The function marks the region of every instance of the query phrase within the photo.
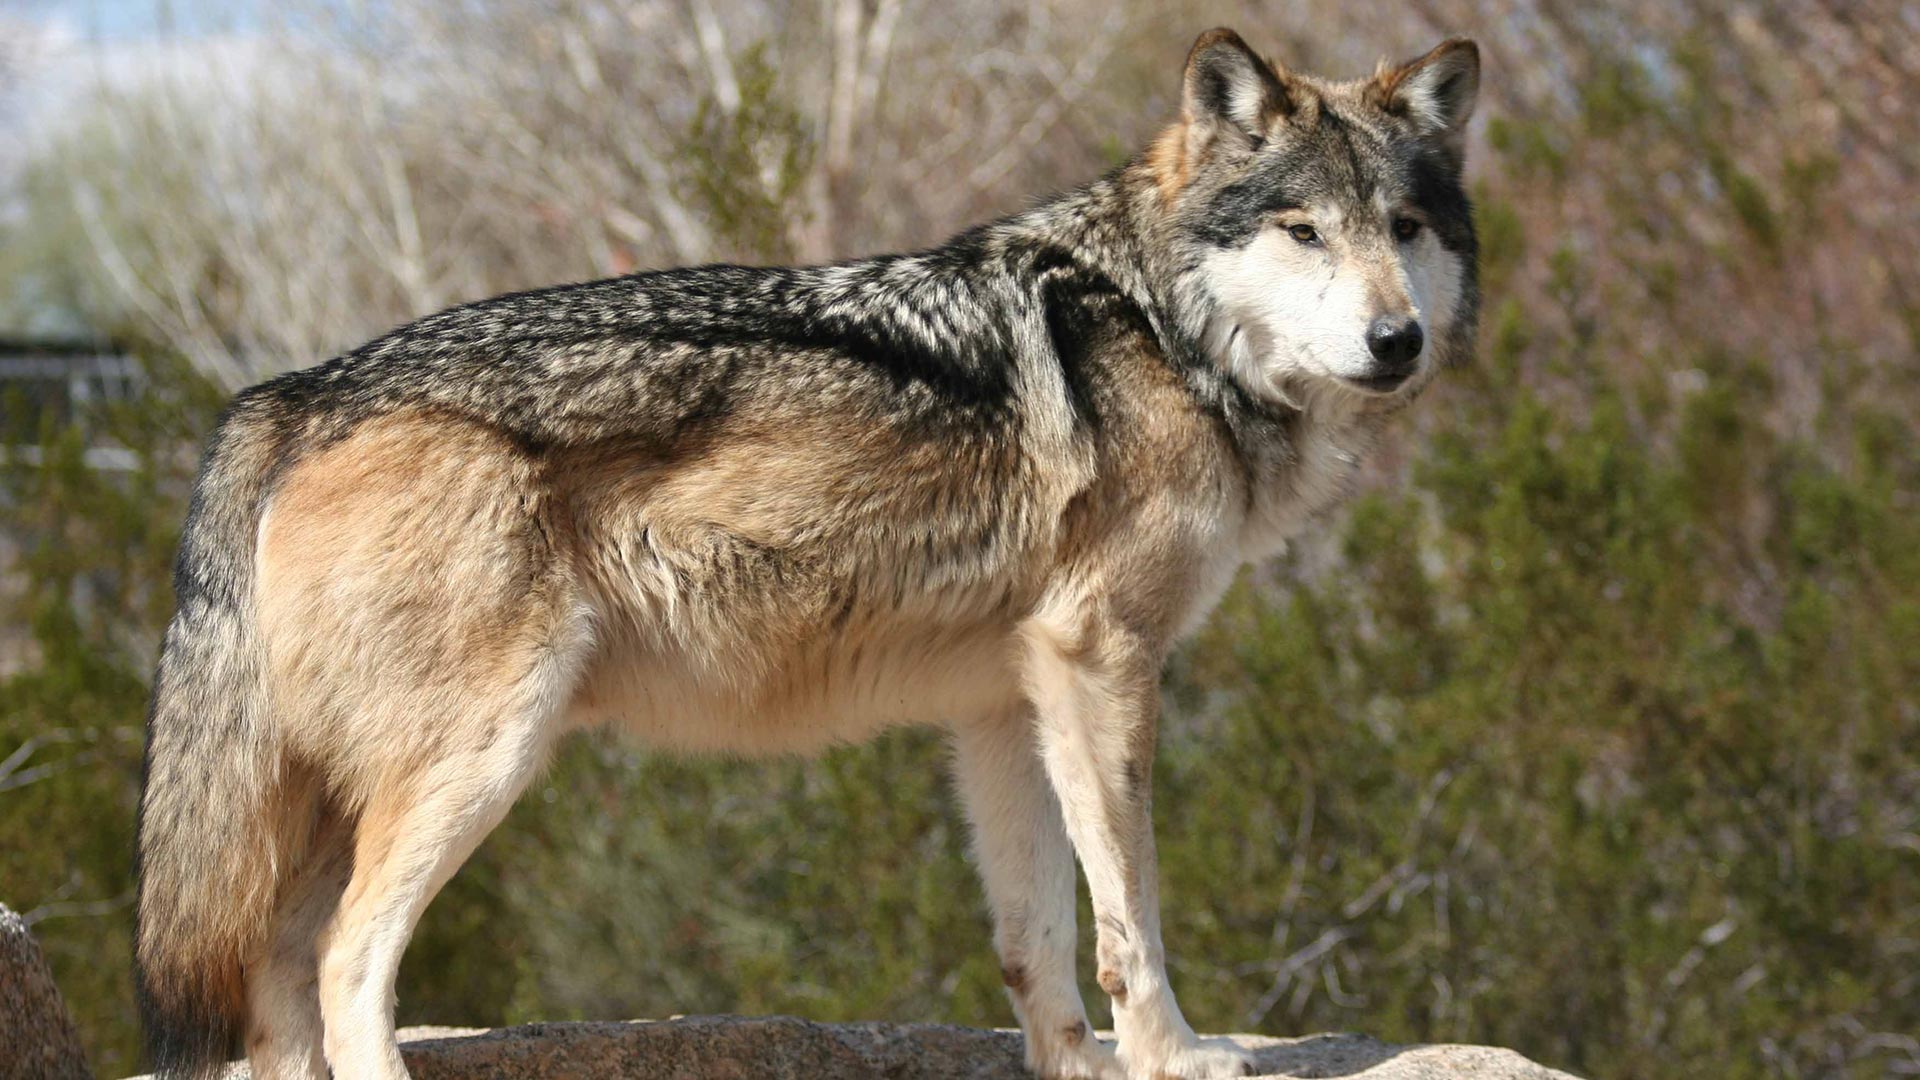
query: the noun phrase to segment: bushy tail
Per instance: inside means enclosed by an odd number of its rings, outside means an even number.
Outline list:
[[[264,703],[262,650],[253,616],[256,538],[261,508],[280,443],[269,409],[250,407],[244,393],[222,418],[203,459],[175,568],[177,611],[164,638],[149,715],[137,852],[136,979],[149,1053],[156,1071],[164,1077],[203,1077],[228,1058],[247,1016],[242,961],[264,939],[287,853],[286,826],[272,796],[280,775],[278,740]]]

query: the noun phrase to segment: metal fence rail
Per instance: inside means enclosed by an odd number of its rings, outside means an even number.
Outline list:
[[[34,442],[42,419],[50,413],[61,419],[70,419],[95,402],[131,400],[144,392],[146,384],[145,370],[133,357],[84,342],[0,341],[0,400],[19,393],[29,405],[27,425],[0,424],[0,464],[38,465],[44,458],[42,448]],[[106,444],[89,446],[83,460],[90,469],[127,471],[137,466],[137,457],[126,448]]]

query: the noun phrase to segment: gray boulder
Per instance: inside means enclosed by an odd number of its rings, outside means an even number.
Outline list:
[[[91,1076],[76,1029],[39,948],[19,915],[0,903],[0,1073],[11,1080],[82,1080]]]
[[[540,1023],[499,1029],[415,1028],[402,1031],[402,1053],[415,1080],[826,1080],[1026,1080],[1018,1033],[932,1024],[821,1024],[796,1019],[714,1016],[657,1021]],[[1278,1078],[1337,1077],[1355,1080],[1575,1080],[1507,1050],[1453,1045],[1395,1046],[1357,1035],[1337,1034],[1293,1039],[1235,1036],[1257,1052],[1262,1076]],[[245,1078],[244,1067],[235,1067],[226,1080]]]

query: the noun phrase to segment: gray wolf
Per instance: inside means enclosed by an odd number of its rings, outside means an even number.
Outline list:
[[[393,1029],[395,970],[422,910],[572,729],[610,725],[674,751],[802,752],[906,722],[948,729],[1007,988],[1041,1077],[1217,1077],[1245,1072],[1249,1056],[1226,1040],[1199,1040],[1177,1006],[1166,972],[1149,807],[1161,664],[1247,561],[1267,556],[1334,504],[1384,421],[1472,346],[1476,305],[1475,236],[1461,173],[1480,60],[1464,39],[1356,81],[1330,82],[1270,65],[1229,30],[1200,37],[1185,65],[1181,114],[1140,155],[1101,179],[923,252],[810,268],[683,268],[500,297],[430,316],[342,356],[240,392],[209,439],[176,566],[178,604],[155,676],[139,834],[137,973],[152,1054],[166,1076],[203,1075],[241,1040],[257,1078],[404,1078]],[[1075,980],[1075,855],[1093,899],[1098,984],[1112,999],[1116,1046],[1094,1037]]]

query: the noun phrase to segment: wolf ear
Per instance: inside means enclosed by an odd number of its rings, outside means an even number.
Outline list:
[[[1219,28],[1204,32],[1194,44],[1187,59],[1184,78],[1183,117],[1189,129],[1190,144],[1198,147],[1219,142],[1243,150],[1254,150],[1265,140],[1274,125],[1292,111],[1286,89],[1279,75],[1231,29]]]
[[[1479,84],[1480,56],[1475,41],[1456,37],[1443,42],[1422,57],[1391,68],[1383,66],[1368,88],[1370,100],[1386,112],[1409,119],[1424,136],[1438,138],[1457,154],[1463,147],[1465,127],[1473,112]]]

